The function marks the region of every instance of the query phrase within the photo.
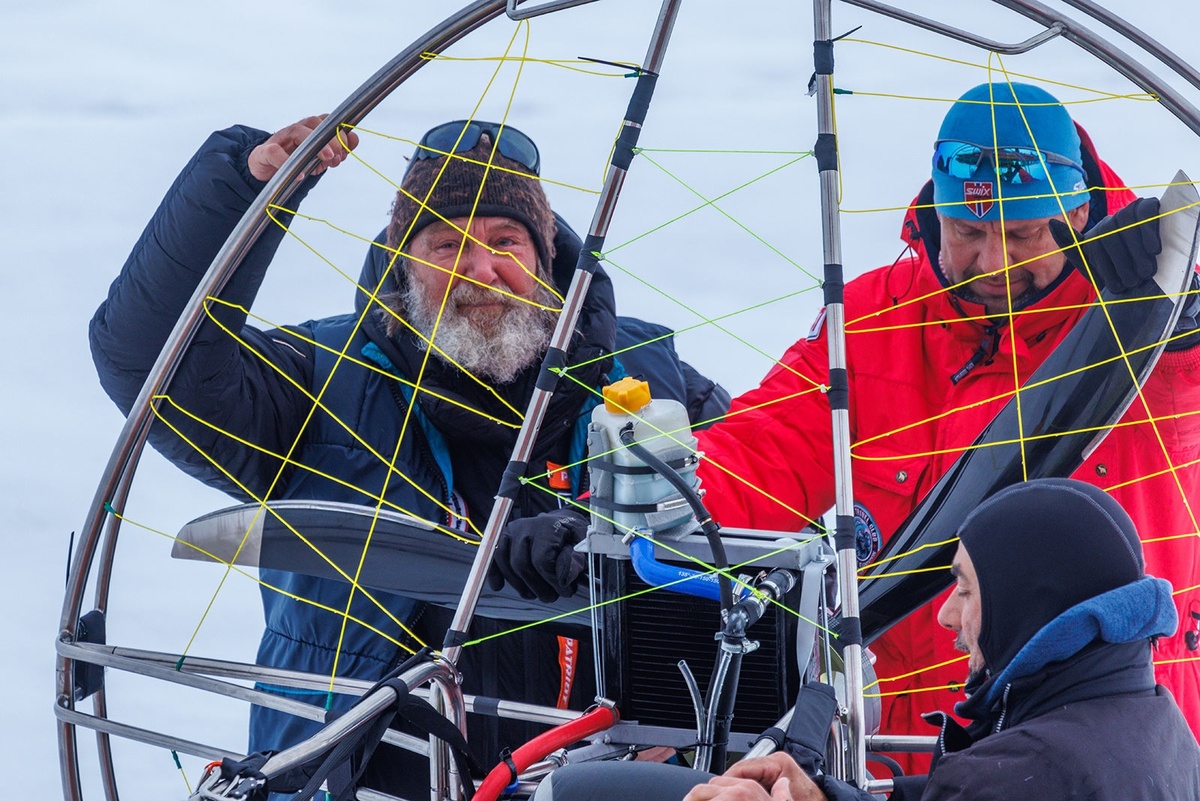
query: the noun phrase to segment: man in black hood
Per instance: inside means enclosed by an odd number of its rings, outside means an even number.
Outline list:
[[[965,731],[943,713],[931,717],[941,723],[947,752],[937,761],[922,799],[1027,797],[1034,785],[1036,798],[1200,799],[1200,752],[1169,692],[1154,683],[1152,657],[1154,639],[1175,633],[1177,621],[1169,583],[1145,574],[1140,540],[1130,517],[1105,491],[1071,479],[1044,479],[1016,485],[992,497],[964,522],[953,566],[957,581],[954,593],[939,612],[939,622],[956,633],[956,645],[969,653],[968,699],[956,706],[956,713],[972,721]]]
[[[954,711],[972,722],[965,729],[944,712],[925,717],[942,728],[933,767],[923,788],[908,785],[892,796],[925,801],[1052,799],[1191,801],[1200,797],[1200,751],[1169,691],[1155,684],[1152,661],[1153,640],[1174,633],[1178,622],[1168,581],[1145,575],[1141,544],[1130,516],[1105,491],[1073,479],[1041,479],[1015,485],[994,495],[966,519],[959,532],[960,544],[953,561],[956,589],[938,613],[939,623],[956,634],[956,647],[968,654],[967,698]],[[810,780],[787,753],[737,764],[727,774],[692,790],[686,801],[739,798],[868,799],[872,797],[828,776]]]
[[[1103,490],[1073,479],[1039,479],[1006,488],[977,508],[962,525],[952,566],[957,587],[939,612],[939,623],[956,634],[956,647],[968,654],[967,700],[956,705],[956,713],[972,722],[965,728],[944,712],[925,716],[942,730],[930,775],[899,779],[891,801],[1008,801],[1074,799],[1102,801],[1194,801],[1200,798],[1200,750],[1170,692],[1155,683],[1152,659],[1155,638],[1175,633],[1177,618],[1169,582],[1145,574],[1140,538],[1127,512]],[[537,791],[535,801],[568,801],[599,796],[582,791],[603,781],[610,799],[630,790],[643,799],[679,798],[686,791],[685,801],[868,801],[877,797],[820,773],[810,779],[790,753],[778,752],[768,757],[743,761],[706,784],[686,788],[707,775],[658,765],[629,765],[624,771],[581,767],[557,773]]]

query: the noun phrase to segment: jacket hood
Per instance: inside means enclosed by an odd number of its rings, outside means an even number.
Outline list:
[[[955,713],[973,722],[966,729],[972,741],[1018,726],[1024,722],[1073,703],[1104,697],[1139,694],[1154,695],[1155,678],[1149,639],[1122,643],[1109,643],[1097,639],[1066,660],[1050,663],[1031,674],[1003,681],[991,676],[975,687],[967,685],[968,699],[955,705]]]
[[[1178,619],[1168,582],[1146,575],[1139,535],[1130,517],[1110,494],[1092,485],[1074,479],[1046,478],[1015,484],[993,495],[968,516],[959,529],[960,543],[974,566],[981,610],[978,643],[987,671],[985,680],[971,682],[969,699],[955,708],[960,714],[978,720],[992,719],[1011,706],[1010,693],[1027,679],[1040,676],[1053,665],[1067,664],[1097,645],[1144,645],[1147,656],[1150,639],[1174,633]]]
[[[1136,581],[1076,605],[1039,631],[1017,654],[998,678],[1002,683],[1007,675],[1015,677],[1034,674],[1048,664],[1068,659],[1093,641],[1115,643],[1134,642],[1174,634],[1178,624],[1177,612],[1173,602],[1171,585],[1164,580],[1145,575]]]
[[[1046,626],[1077,606],[1096,602],[1110,592],[1133,585],[1144,575],[1144,563],[1138,533],[1128,514],[1107,492],[1077,479],[1045,478],[1018,483],[994,494],[966,517],[958,532],[961,545],[975,567],[981,610],[979,648],[992,675],[1007,669],[1017,655]],[[1097,615],[1101,618],[1141,616],[1137,609],[1105,605]]]

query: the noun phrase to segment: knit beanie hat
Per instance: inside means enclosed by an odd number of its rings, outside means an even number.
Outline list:
[[[1078,480],[1054,478],[1028,481],[999,491],[970,514],[959,531],[960,543],[967,552],[977,573],[982,613],[979,645],[990,673],[997,675],[1040,629],[1066,611],[1084,601],[1139,580],[1144,574],[1144,561],[1137,531],[1127,512],[1105,491]]]
[[[1054,96],[1035,86],[1018,83],[991,83],[972,88],[955,102],[943,120],[936,143],[932,174],[937,212],[948,217],[979,221],[1001,220],[1000,203],[1004,203],[1004,219],[1019,220],[1054,217],[1081,205],[1089,199],[1082,161],[1080,138],[1071,116]],[[1028,170],[1021,169],[1022,158],[1007,149],[1029,149]],[[975,145],[984,150],[981,158],[970,148],[955,155],[956,144]],[[994,148],[1000,148],[1003,169],[997,170]],[[1043,152],[1044,165],[1032,151]]]
[[[394,201],[391,220],[387,230],[387,245],[393,248],[401,248],[432,222],[460,217],[506,217],[522,223],[529,231],[536,247],[542,270],[549,270],[554,256],[555,219],[539,179],[530,169],[500,154],[486,133],[471,150],[435,158],[419,158],[412,161]]]

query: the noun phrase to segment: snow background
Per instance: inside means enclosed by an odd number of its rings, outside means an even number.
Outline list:
[[[24,3],[0,0],[0,121],[8,135],[0,201],[3,254],[5,412],[0,418],[7,574],[0,640],[7,647],[0,749],[11,761],[10,791],[24,797],[58,794],[53,652],[70,532],[79,529],[123,420],[98,387],[87,350],[86,324],[167,186],[208,132],[238,122],[273,130],[306,115],[331,109],[404,46],[459,6],[447,0],[271,4],[215,0],[191,4],[131,0]],[[677,345],[684,357],[737,394],[753,385],[785,347],[805,332],[821,301],[813,280],[723,217],[707,211],[611,255],[638,278],[613,270],[622,310],[680,328]],[[784,0],[738,5],[697,0],[683,7],[641,143],[644,147],[807,151],[815,140],[815,105],[803,90],[812,71],[810,7]],[[848,95],[837,99],[845,209],[899,209],[927,177],[929,151],[945,102],[986,77],[978,68],[848,43],[838,45],[837,86],[860,91],[928,97],[928,102]],[[597,189],[631,84],[531,65],[521,79],[509,119],[541,145],[545,177]],[[178,651],[184,647],[220,576],[168,560],[166,540],[125,527],[115,580],[109,642]],[[1178,167],[1200,177],[1200,143],[1178,120],[1146,102],[1083,103],[1072,110],[1126,181],[1155,195]],[[822,262],[815,163],[809,158],[720,203],[721,207],[815,276]],[[607,0],[531,24],[530,56],[642,61],[657,5],[646,0]],[[431,64],[363,124],[413,139],[432,124],[469,115],[493,63]],[[232,748],[241,748],[244,710],[109,673],[112,714],[188,723],[174,733]],[[351,286],[302,247],[287,246],[254,309],[276,323],[345,311]],[[368,168],[349,162],[313,193],[303,210],[369,238],[384,225],[393,189]],[[198,514],[229,504],[148,454],[128,510],[130,517],[169,534]],[[635,161],[607,243],[614,247],[700,203],[694,196],[640,160]],[[194,652],[249,659],[257,638],[257,588],[232,578]],[[1054,43],[1029,56],[1004,58],[1009,70],[1116,93],[1133,91],[1129,83],[1067,43]],[[1200,63],[1195,0],[1107,3],[1191,63]],[[654,155],[686,182],[711,198],[789,160],[783,157]],[[843,216],[843,260],[850,276],[898,257],[901,211]],[[185,784],[163,751],[121,745],[118,772],[126,798],[186,797]],[[835,34],[866,24],[855,36],[982,63],[985,54],[835,3]],[[906,7],[1005,42],[1026,38],[1036,27],[985,2],[910,3]],[[364,160],[396,180],[412,147],[371,137],[359,150]],[[454,48],[453,55],[492,56],[502,52],[515,26],[503,19]],[[356,276],[364,245],[311,227],[311,236],[349,274]],[[592,196],[551,186],[551,202],[582,232],[592,217]],[[790,293],[798,296],[722,323],[743,341],[696,322],[732,312]],[[488,96],[479,116],[499,118],[514,80],[511,67]],[[90,733],[80,731],[85,781],[95,777]],[[1090,96],[1074,88],[1050,89],[1066,101]],[[188,779],[194,782],[200,762],[188,760]],[[241,619],[241,631],[213,627]]]

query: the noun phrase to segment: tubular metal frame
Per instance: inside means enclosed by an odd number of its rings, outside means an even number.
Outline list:
[[[652,94],[653,82],[643,85],[642,80],[648,77],[655,79],[660,70],[682,0],[663,0],[629,109],[597,202],[592,222],[578,258],[578,263],[556,324],[538,383],[529,402],[508,466],[523,466],[528,462],[553,392],[553,384],[544,390],[543,384],[555,354],[565,356],[594,273],[586,266],[596,258],[588,251],[602,247],[627,171],[619,161],[627,155],[621,149],[635,146],[642,122],[635,107],[643,114]],[[517,480],[506,471],[482,535],[477,554],[449,629],[443,651],[444,659],[456,665],[461,649],[460,639],[469,628],[497,545],[511,512],[515,492],[506,491],[505,482]],[[638,99],[638,93],[644,91],[646,96]]]
[[[333,111],[292,155],[260,193],[219,252],[171,334],[135,402],[119,436],[90,507],[72,562],[60,620],[59,641],[73,643],[94,558],[107,522],[108,543],[103,550],[106,561],[99,570],[96,593],[99,605],[106,602],[119,521],[117,514],[109,515],[108,508],[119,514],[124,509],[132,479],[152,421],[151,399],[168,385],[180,359],[204,319],[203,300],[220,292],[269,221],[266,211],[271,203],[285,203],[316,164],[318,151],[336,136],[340,124],[355,124],[426,63],[422,53],[439,53],[505,10],[505,0],[476,0],[439,24],[391,60]],[[72,658],[59,654],[56,669],[56,703],[61,775],[65,799],[76,801],[82,798],[74,715]],[[111,801],[118,799],[113,769],[105,732],[101,732],[100,749],[106,796]]]
[[[123,510],[152,419],[151,399],[169,384],[179,360],[203,320],[203,301],[223,288],[267,224],[266,208],[273,203],[285,203],[316,164],[318,150],[335,137],[340,124],[355,124],[424,64],[423,53],[439,53],[502,13],[522,19],[588,3],[595,0],[476,0],[426,33],[377,72],[335,109],[260,193],[213,262],[159,356],[117,440],[94,497],[73,558],[60,623],[57,666],[56,705],[63,791],[69,801],[82,800],[76,726],[94,729],[99,741],[102,780],[108,800],[118,797],[108,737],[116,735],[206,756],[225,755],[223,750],[149,732],[108,719],[103,691],[96,696],[94,716],[76,711],[73,696],[73,666],[78,661],[131,669],[122,660],[140,660],[134,649],[108,649],[73,642],[89,580],[95,584],[95,609],[106,610],[120,522],[116,514]],[[1024,41],[1006,45],[873,0],[840,0],[850,5],[992,51],[1012,54],[1026,52],[1058,36],[1108,64],[1158,101],[1193,132],[1200,136],[1200,110],[1146,66],[1079,23],[1034,0],[990,0],[1047,28]],[[859,780],[866,776],[864,750],[926,750],[931,739],[878,734],[869,737],[861,730],[862,692],[860,679],[848,682],[850,774]],[[1141,48],[1193,87],[1200,89],[1200,73],[1150,36],[1089,0],[1063,0]],[[460,696],[451,660],[418,666],[405,675],[415,682],[432,682],[458,724],[471,699]],[[840,231],[833,183],[822,175],[826,261],[836,264],[840,253]],[[591,229],[594,234],[607,228],[625,174],[610,174]],[[179,679],[206,664],[221,676],[216,660],[202,660],[183,673],[167,669],[161,679],[208,688],[239,686],[198,676]],[[831,0],[814,0],[817,38],[831,36]],[[846,489],[838,494],[838,513],[851,508],[849,459],[836,473]],[[271,768],[299,759],[319,745],[311,740],[276,756]],[[347,718],[322,732],[322,744],[363,722]],[[516,717],[554,712],[514,703],[509,711]],[[843,602],[858,607],[855,581],[843,582]],[[825,130],[832,97],[821,99],[819,125]],[[140,662],[136,672],[158,677],[153,658]],[[679,3],[665,0],[659,26],[676,12]],[[868,781],[865,785],[870,792],[890,791],[891,781]],[[646,65],[659,65],[663,50],[652,44]],[[854,575],[854,565],[839,558],[839,574]],[[841,315],[830,314],[829,326],[845,326]],[[256,666],[244,666],[249,677],[264,675]],[[818,94],[833,90],[818,81]],[[382,710],[390,701],[382,698],[376,702]],[[441,791],[450,794],[457,790],[442,784]],[[338,683],[353,692],[353,682]],[[229,667],[229,676],[243,677]]]
[[[1024,53],[1059,36],[1105,62],[1143,90],[1157,96],[1160,104],[1200,136],[1200,110],[1138,61],[1076,21],[1061,15],[1036,0],[991,0],[1045,27],[1045,31],[1019,43],[1005,45],[873,0],[841,0],[846,3],[973,45],[1000,53]],[[891,792],[892,780],[870,780],[866,768],[867,735],[863,727],[863,696],[860,646],[853,644],[845,647],[846,685],[846,730],[847,776],[871,793]],[[1200,75],[1154,39],[1089,0],[1063,0],[1090,15],[1143,48],[1194,87],[1200,88]],[[841,248],[835,162],[835,168],[820,170],[825,263],[839,268]],[[853,502],[850,475],[848,425],[835,407],[833,412],[835,476],[841,483],[836,494],[838,515],[852,514]],[[843,616],[857,620],[859,612],[857,582],[847,576],[856,576],[854,550],[842,549],[838,552],[839,585],[842,592]],[[830,304],[827,314],[831,372],[846,367],[844,345],[844,315],[840,304]],[[818,72],[813,75],[818,102],[818,134],[832,134],[833,88],[832,73],[827,80]],[[817,43],[831,40],[831,0],[814,0],[814,22]],[[872,739],[882,747],[895,747],[899,743],[925,746],[927,738],[898,738],[879,735]]]
[[[960,41],[1002,54],[1013,54],[1026,52],[1058,35],[1112,67],[1144,91],[1157,95],[1160,103],[1200,137],[1200,110],[1133,57],[1073,19],[1063,16],[1036,0],[989,0],[1047,28],[1045,32],[1019,43],[1007,44],[996,42],[874,0],[839,0],[845,4],[861,8]],[[1116,15],[1105,10],[1090,0],[1062,0],[1067,4],[1083,11],[1143,49],[1194,87],[1200,90],[1200,73],[1155,39]]]
[[[822,144],[817,144],[822,218],[822,236],[829,351],[830,388],[837,391],[839,382],[846,380],[845,318],[841,292],[843,281],[841,250],[840,217],[838,209],[838,169],[833,107],[832,0],[813,0],[815,42],[829,45],[828,72],[817,63],[814,78],[817,102],[818,142],[825,141],[831,146],[823,152]],[[837,564],[842,616],[857,628],[860,610],[857,583],[857,561],[853,534],[854,506],[851,472],[848,386],[841,386],[844,393],[837,402],[830,391],[835,497]],[[845,774],[861,787],[866,783],[866,760],[861,636],[843,646],[846,686],[845,697],[849,755]],[[831,286],[836,287],[834,297],[827,294]]]

